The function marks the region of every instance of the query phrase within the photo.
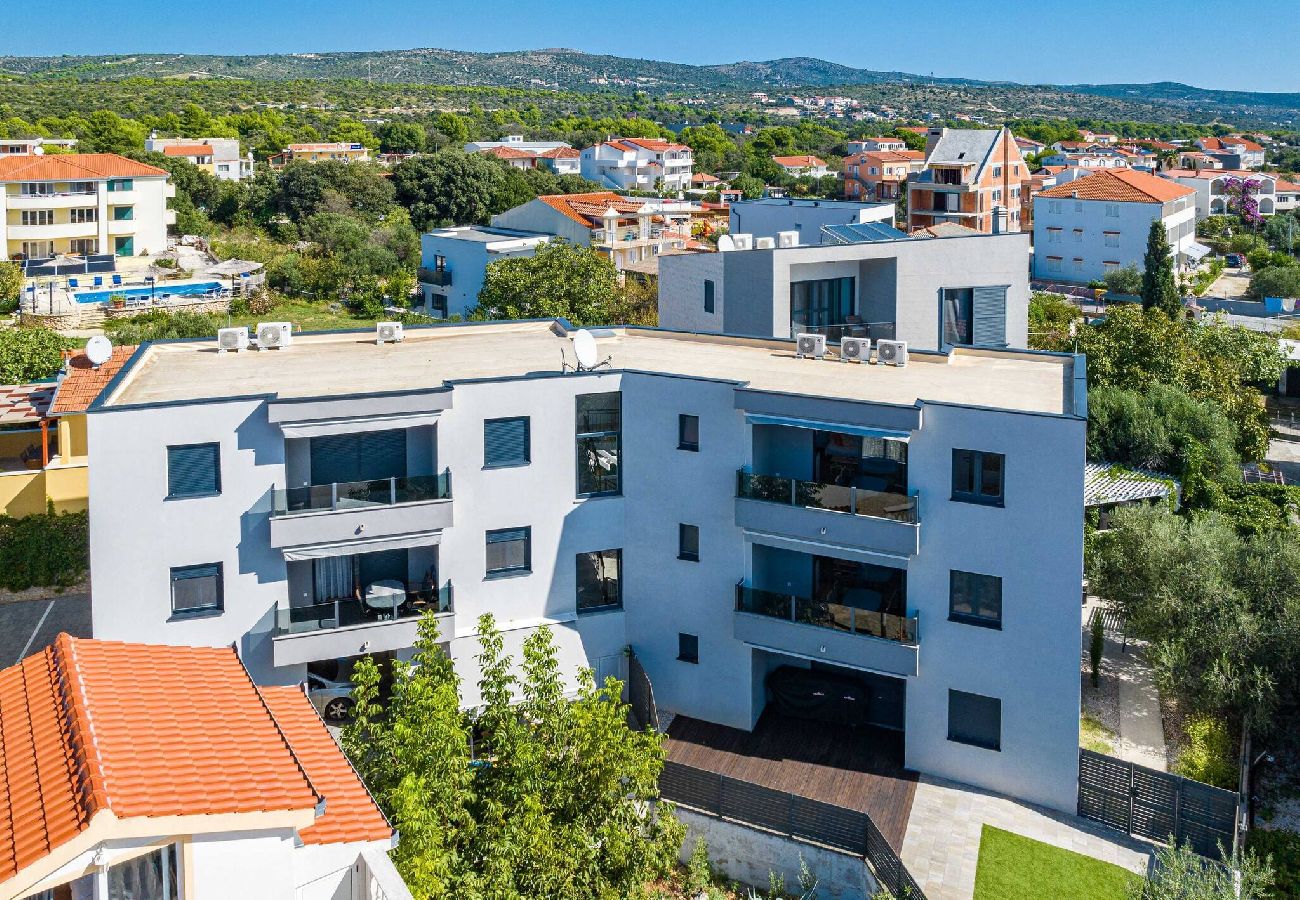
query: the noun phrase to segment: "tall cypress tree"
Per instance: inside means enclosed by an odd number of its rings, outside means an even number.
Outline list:
[[[1181,301],[1175,280],[1171,250],[1168,240],[1167,231],[1162,219],[1156,218],[1151,222],[1144,261],[1141,296],[1144,309],[1161,309],[1173,318],[1181,313]]]

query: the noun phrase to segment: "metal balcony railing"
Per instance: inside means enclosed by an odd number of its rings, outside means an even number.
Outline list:
[[[323,484],[276,490],[273,499],[272,516],[276,517],[310,512],[350,510],[368,507],[447,499],[451,498],[451,476],[449,470],[440,474],[397,477],[360,482]]]
[[[772,475],[756,475],[742,468],[738,473],[737,497],[798,507],[844,512],[854,515],[891,520],[912,524],[918,523],[918,494],[912,494],[877,491],[860,488],[808,481]]]
[[[758,589],[742,582],[736,584],[736,611],[849,633],[879,638],[909,645],[918,644],[918,618],[864,609],[827,600],[819,601],[791,594]]]

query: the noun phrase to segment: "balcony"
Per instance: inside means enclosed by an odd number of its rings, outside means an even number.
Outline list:
[[[271,514],[271,545],[276,548],[355,540],[361,541],[446,528],[452,524],[451,485],[450,471],[437,475],[419,475],[350,483],[337,483],[275,490]]]
[[[97,192],[93,190],[64,191],[42,194],[33,194],[11,193],[6,196],[8,208],[13,210],[32,209],[48,209],[82,207],[96,204]]]
[[[919,639],[918,617],[869,610],[829,601],[815,601],[808,598],[756,588],[743,582],[737,584],[733,634],[739,640],[755,646],[795,653],[813,659],[867,668],[900,676],[916,675],[918,671]]]
[[[432,285],[444,287],[448,287],[452,285],[452,274],[449,270],[420,267],[418,270],[418,278],[419,282]]]
[[[449,582],[438,588],[406,584],[404,593],[395,592],[381,598],[347,598],[301,607],[278,608],[272,636],[275,666],[299,664],[354,655],[405,649],[415,644],[420,616],[430,611],[440,618],[440,630],[445,638],[454,633],[453,585]]]
[[[38,225],[9,224],[9,240],[45,240],[79,238],[88,237],[93,238],[97,236],[98,223],[93,221],[80,223],[66,222]]]
[[[910,494],[877,491],[854,487],[799,480],[782,476],[756,475],[743,469],[738,472],[736,523],[743,528],[805,540],[909,556],[919,551],[919,492]]]

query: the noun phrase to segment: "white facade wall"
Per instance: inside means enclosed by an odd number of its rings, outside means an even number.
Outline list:
[[[446,287],[424,283],[419,284],[423,300],[427,306],[433,302],[435,294],[446,297],[447,316],[464,316],[476,306],[485,278],[488,264],[499,259],[532,256],[544,240],[504,237],[496,244],[476,239],[457,239],[455,232],[469,229],[448,229],[421,235],[421,267],[429,269],[435,268],[437,257],[442,256],[451,275],[452,284]]]
[[[693,158],[689,150],[661,152],[643,148],[624,150],[607,143],[600,143],[581,150],[580,170],[583,177],[613,190],[626,190],[678,192],[690,189],[693,173]]]
[[[167,207],[167,200],[175,195],[175,189],[166,177],[133,177],[131,190],[107,191],[108,179],[80,179],[95,185],[95,193],[71,196],[65,193],[39,198],[20,196],[18,183],[0,183],[0,251],[7,248],[6,255],[21,252],[21,242],[54,241],[56,252],[64,250],[69,239],[96,239],[99,254],[115,253],[115,238],[132,237],[132,255],[164,252],[167,248],[167,227],[175,222],[175,213]],[[21,225],[21,212],[47,209],[53,213],[54,225]],[[76,224],[68,222],[70,208],[96,208],[96,222]],[[130,220],[114,219],[116,208],[132,207]],[[66,181],[55,183],[55,191],[67,191]]]
[[[1048,280],[1087,283],[1103,279],[1107,271],[1133,264],[1142,270],[1150,224],[1157,216],[1162,218],[1169,232],[1171,250],[1179,264],[1183,261],[1188,247],[1195,239],[1195,200],[1191,195],[1168,204],[1100,201],[1037,197],[1034,203],[1034,277]]]

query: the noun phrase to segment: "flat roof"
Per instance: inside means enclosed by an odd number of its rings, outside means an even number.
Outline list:
[[[550,320],[407,328],[403,343],[375,345],[373,331],[295,335],[291,347],[280,350],[217,353],[216,339],[148,344],[100,402],[109,407],[271,394],[286,399],[433,389],[447,382],[558,374],[562,351],[571,365],[574,360],[571,337]],[[1074,415],[1074,359],[1071,355],[1010,351],[959,349],[948,355],[914,354],[905,368],[795,358],[793,342],[626,327],[595,329],[600,358],[610,357],[612,369],[734,381],[757,390],[913,406],[918,400],[1051,414]]]
[[[424,234],[428,236],[482,243],[494,243],[527,239],[543,242],[552,239],[551,235],[534,232],[521,231],[485,226],[459,226],[448,228],[436,228]]]

